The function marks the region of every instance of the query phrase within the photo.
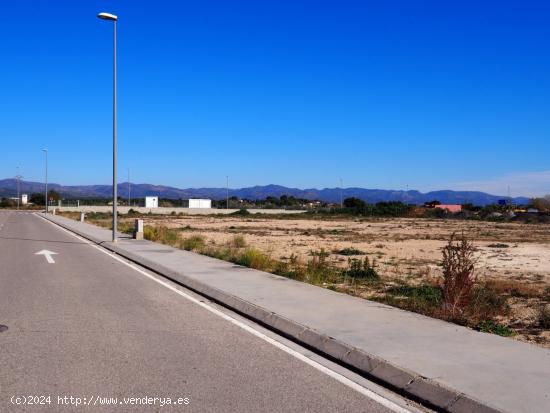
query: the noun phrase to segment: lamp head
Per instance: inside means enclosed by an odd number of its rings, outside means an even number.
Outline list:
[[[109,13],[101,12],[103,13],[99,13],[97,17],[101,19],[106,20],[117,21],[117,16]]]

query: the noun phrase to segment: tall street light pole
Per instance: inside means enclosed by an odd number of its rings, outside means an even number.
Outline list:
[[[45,213],[48,214],[48,149],[42,149],[42,150],[45,154]]]
[[[113,197],[112,240],[113,242],[117,242],[117,238],[116,234],[117,228],[117,152],[117,134],[116,136],[117,128],[117,71],[116,48],[116,30],[117,16],[109,13],[98,13],[98,18],[111,21],[113,22]]]

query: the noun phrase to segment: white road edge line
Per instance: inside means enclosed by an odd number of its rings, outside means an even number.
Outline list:
[[[113,253],[66,229],[43,217],[35,214],[57,228],[61,229],[76,238],[136,271],[141,274],[161,285],[212,313],[235,325],[305,363],[331,377],[341,383],[364,395],[396,413],[411,413],[411,411],[406,409],[376,393],[366,388],[338,373],[309,358],[293,349],[256,330],[242,322],[233,318],[230,316],[187,294],[164,281],[157,278],[124,260]]]

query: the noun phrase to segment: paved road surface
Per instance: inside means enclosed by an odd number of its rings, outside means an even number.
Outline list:
[[[142,411],[275,412],[279,411],[388,412],[387,408],[355,390],[157,283],[124,264],[33,214],[2,211],[0,215],[0,325],[8,325],[8,330],[0,333],[0,411]],[[160,408],[158,402],[156,406],[78,407],[58,404],[58,396],[77,397],[98,403],[100,398],[118,397],[117,404],[125,397],[188,398],[190,404]],[[51,395],[50,405],[18,407],[10,403],[11,396]],[[46,256],[34,254],[44,249],[56,252],[53,264],[48,263]]]

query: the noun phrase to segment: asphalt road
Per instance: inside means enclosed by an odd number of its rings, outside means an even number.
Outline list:
[[[0,411],[69,411],[148,412],[152,411],[267,412],[387,412],[391,411],[370,398],[217,315],[210,312],[33,214],[0,211],[0,324],[9,328],[0,333]],[[46,256],[34,254],[44,249],[56,252],[52,257],[55,263],[48,263]],[[166,397],[183,404],[160,407]],[[110,399],[115,405],[102,405]],[[129,405],[131,397],[140,399]],[[76,406],[78,402],[93,404]]]

